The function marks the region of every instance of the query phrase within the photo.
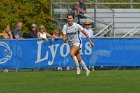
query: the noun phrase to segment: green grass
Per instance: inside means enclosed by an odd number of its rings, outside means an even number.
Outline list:
[[[96,71],[91,73],[89,77],[85,76],[85,72],[83,70],[82,73],[80,75],[76,75],[75,72],[76,71],[60,71],[32,72],[16,72],[0,73],[0,93],[139,93],[140,91],[140,70],[104,70],[100,71]]]

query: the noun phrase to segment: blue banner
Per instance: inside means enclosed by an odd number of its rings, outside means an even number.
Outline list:
[[[61,66],[61,67],[74,66],[74,63],[69,54],[70,50],[69,46],[67,43],[63,43],[62,39],[57,39],[53,42],[52,43],[50,39],[48,42],[44,40],[40,39],[25,39],[21,40],[0,40],[0,67],[3,68],[49,68]],[[140,57],[139,59],[140,53],[140,38],[92,38],[92,40],[95,44],[95,47],[93,47],[89,44],[88,40],[83,38],[82,40],[82,44],[81,55],[86,64],[86,65],[91,66],[134,66],[140,66]]]

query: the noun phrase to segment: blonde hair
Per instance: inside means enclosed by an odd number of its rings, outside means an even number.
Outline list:
[[[39,31],[42,26],[44,28],[43,31],[46,31],[46,29],[44,25],[39,25]]]

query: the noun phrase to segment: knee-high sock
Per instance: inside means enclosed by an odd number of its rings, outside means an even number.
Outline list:
[[[83,60],[82,59],[80,63],[83,68],[83,69],[87,71],[88,69]]]
[[[76,67],[79,67],[79,63],[76,56],[74,56],[73,59],[75,63]]]

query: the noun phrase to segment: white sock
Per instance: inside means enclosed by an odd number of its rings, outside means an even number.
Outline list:
[[[83,68],[83,69],[87,71],[88,69],[83,60],[80,62],[80,63]]]
[[[73,59],[77,68],[78,66],[79,68],[79,64],[76,56],[74,56]]]

